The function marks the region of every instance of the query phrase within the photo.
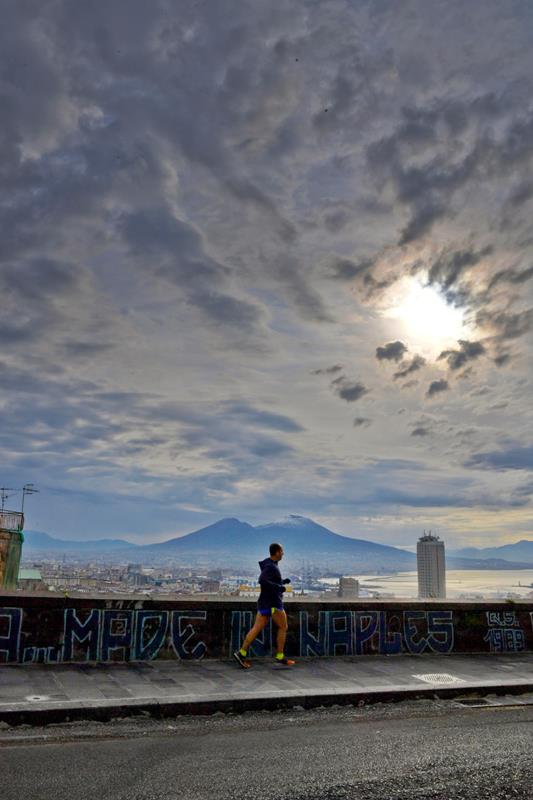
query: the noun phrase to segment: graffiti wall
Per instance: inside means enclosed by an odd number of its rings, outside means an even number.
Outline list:
[[[0,663],[43,663],[148,661],[154,659],[178,659],[227,658],[239,647],[255,616],[254,606],[237,601],[189,602],[182,601],[159,603],[155,601],[66,599],[47,597],[13,596],[0,597]],[[286,653],[302,657],[333,657],[338,656],[448,654],[465,652],[516,653],[533,649],[533,603],[517,603],[512,605],[424,603],[415,601],[407,606],[386,602],[376,608],[360,602],[348,603],[288,603],[287,608],[289,623]],[[252,656],[269,656],[275,644],[275,627],[270,623],[253,645]]]

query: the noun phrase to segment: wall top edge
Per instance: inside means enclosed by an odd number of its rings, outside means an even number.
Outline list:
[[[74,605],[84,607],[108,607],[112,605],[153,608],[162,607],[207,606],[230,609],[247,608],[256,608],[254,599],[237,597],[229,599],[208,598],[196,595],[184,596],[179,599],[128,594],[92,595],[71,593],[67,596],[61,593],[8,591],[4,590],[0,594],[0,607],[34,607],[40,605],[44,607],[69,607]],[[477,608],[485,609],[506,608],[533,609],[533,598],[512,600],[498,599],[471,600],[443,599],[438,600],[406,598],[386,599],[358,598],[305,599],[299,598],[285,602],[285,607],[288,612],[312,606],[317,607],[338,607],[358,609],[407,607],[412,608],[444,608],[448,609]]]

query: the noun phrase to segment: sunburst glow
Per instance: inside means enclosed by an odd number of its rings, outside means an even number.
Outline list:
[[[398,320],[403,329],[403,334],[411,348],[415,347],[429,355],[433,355],[448,346],[452,346],[459,339],[468,337],[471,332],[468,324],[465,320],[463,311],[450,305],[439,291],[433,287],[425,285],[413,278],[406,278],[390,290],[388,298],[388,308],[383,312],[386,317]]]

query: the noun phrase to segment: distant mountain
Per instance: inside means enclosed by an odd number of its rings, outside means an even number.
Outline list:
[[[519,562],[513,562],[498,558],[465,558],[446,555],[446,563],[447,569],[462,570],[513,570],[529,568],[533,570],[533,560],[531,563]]]
[[[533,540],[521,540],[515,543],[491,548],[465,548],[449,552],[452,557],[459,557],[481,559],[503,559],[519,563],[525,566],[524,561],[529,564],[533,564]]]
[[[339,535],[305,517],[290,515],[286,519],[265,525],[254,527],[237,519],[229,518],[184,536],[153,545],[144,546],[141,550],[149,556],[170,557],[203,563],[215,563],[219,566],[252,566],[267,554],[269,543],[280,540],[285,550],[284,566],[298,569],[303,559],[328,569],[339,569],[343,571],[406,570],[413,569],[415,565],[415,555],[393,547]]]
[[[120,539],[83,540],[83,541],[57,539],[44,532],[29,530],[24,532],[24,550],[67,552],[91,552],[114,551],[128,549],[138,549],[139,546]]]
[[[212,553],[220,554],[225,553],[228,557],[234,547],[243,547],[246,552],[253,550],[258,541],[256,534],[256,529],[252,526],[235,518],[225,518],[211,525],[188,534],[158,543],[142,546],[142,552],[160,554],[186,553],[201,555]]]
[[[204,567],[255,568],[257,561],[268,553],[268,545],[275,540],[281,542],[285,550],[284,569],[298,572],[304,560],[325,570],[343,573],[368,573],[382,571],[398,572],[416,570],[416,557],[414,553],[365,540],[339,535],[308,518],[296,515],[290,515],[279,521],[255,527],[235,518],[227,518],[188,534],[150,545],[136,545],[121,539],[108,539],[77,541],[56,539],[43,532],[29,530],[25,535],[24,551],[30,555],[40,553],[81,555],[112,560],[129,560],[147,564],[170,563]],[[447,551],[446,560],[449,569],[516,569],[533,565],[533,541],[524,540],[515,544],[494,548],[467,548],[456,551]]]

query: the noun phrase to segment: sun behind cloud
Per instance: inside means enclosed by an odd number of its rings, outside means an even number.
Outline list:
[[[425,285],[419,278],[405,277],[389,289],[386,298],[387,306],[381,312],[387,318],[397,320],[399,324],[398,336],[406,339],[410,349],[415,349],[432,358],[437,356],[443,349],[454,344],[459,340],[467,338],[472,335],[472,326],[466,321],[464,311],[449,304],[441,292],[433,286]]]

